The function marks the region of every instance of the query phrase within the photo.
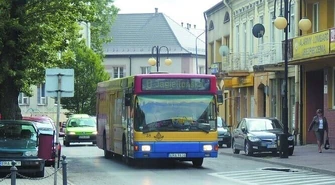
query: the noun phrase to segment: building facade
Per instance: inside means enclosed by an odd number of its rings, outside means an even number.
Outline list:
[[[207,45],[208,49],[207,54],[208,66],[212,63],[218,63],[222,66],[215,74],[224,78],[225,98],[224,110],[219,112],[232,126],[236,126],[240,119],[244,117],[276,117],[280,120],[282,119],[285,78],[284,77],[284,52],[283,48],[285,32],[276,28],[274,21],[284,8],[279,0],[236,0],[232,1],[224,0],[205,12],[208,16],[207,25],[208,30]],[[319,32],[323,30],[331,35],[330,27],[334,27],[334,0],[323,1],[309,0],[304,1],[292,0],[288,8],[288,37],[289,49],[288,53],[289,61],[287,85],[288,101],[288,122],[289,132],[294,133],[298,144],[311,143],[316,143],[313,135],[307,132],[307,128],[317,108],[325,108],[325,114],[332,122],[333,116],[333,85],[333,72],[330,58],[317,63],[311,63],[317,59],[309,54],[301,54],[302,48],[306,47],[305,52],[316,51],[319,55],[331,57],[331,36],[328,44],[330,49],[327,54],[312,49],[312,43],[308,46],[297,46],[305,40],[322,37]],[[299,21],[306,16],[312,23],[312,28],[306,33],[299,30]],[[215,39],[211,39],[212,35],[222,39],[221,43]],[[228,51],[220,49],[220,45],[228,46]],[[223,24],[228,22],[226,14],[229,14],[229,26]],[[309,98],[314,92],[317,98]],[[334,127],[330,127],[330,133],[334,132]],[[322,84],[315,88],[315,83]],[[314,82],[317,78],[318,77],[318,82]],[[321,39],[324,43],[328,42]]]
[[[177,23],[166,15],[159,12],[156,8],[154,13],[122,14],[118,14],[112,26],[110,35],[113,42],[104,45],[104,55],[105,53],[104,65],[111,78],[118,78],[138,74],[145,74],[153,72],[186,73],[206,73],[205,50],[205,43],[202,36],[205,31],[196,29],[196,27],[189,24],[181,24]],[[148,62],[149,58],[156,58],[156,65],[151,66]],[[172,60],[171,65],[166,65],[165,60],[168,58]],[[157,68],[157,62],[159,65]]]

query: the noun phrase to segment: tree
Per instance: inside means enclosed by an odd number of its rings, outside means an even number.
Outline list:
[[[92,40],[95,51],[102,53],[101,46],[103,42],[107,40],[106,25],[110,25],[117,13],[118,9],[111,5],[112,0],[57,0],[53,1],[41,0],[1,0],[0,3],[0,112],[3,119],[19,119],[22,117],[18,104],[18,96],[21,91],[30,95],[30,86],[38,84],[44,81],[45,72],[45,68],[60,66],[64,65],[64,61],[59,59],[58,53],[68,50],[68,43],[78,39],[78,33],[79,29],[77,23],[83,21],[93,23],[92,32],[93,36]]]
[[[103,59],[100,54],[95,53],[94,51],[86,46],[83,40],[79,41],[74,41],[71,43],[69,48],[70,50],[64,53],[62,59],[67,62],[62,68],[73,68],[74,70],[75,81],[74,86],[74,97],[68,98],[62,98],[61,103],[63,107],[73,113],[84,113],[92,115],[95,115],[96,111],[96,91],[98,82],[104,81],[109,79],[109,75],[105,70],[102,64]]]

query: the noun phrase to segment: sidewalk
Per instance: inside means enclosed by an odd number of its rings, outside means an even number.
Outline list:
[[[251,156],[246,156],[242,150],[239,154],[233,154],[232,149],[230,148],[224,148],[219,150],[219,154],[229,155],[257,161],[286,166],[292,168],[298,169],[309,170],[328,174],[335,175],[335,149],[324,150],[323,148],[323,153],[318,153],[317,145],[313,144],[307,144],[309,145],[295,146],[293,155],[288,158],[280,158],[277,156],[270,155],[269,157],[264,157],[265,155],[257,156],[259,155]]]
[[[16,185],[55,185],[55,180],[54,172],[54,168],[50,167],[45,167],[45,174],[44,178],[38,179],[26,179],[18,177],[16,180]],[[63,185],[63,183],[62,170],[60,169],[57,173],[57,183],[56,185]],[[3,181],[0,182],[0,185],[11,185],[11,180],[12,179],[8,178]],[[69,181],[67,184],[68,185],[72,185]]]

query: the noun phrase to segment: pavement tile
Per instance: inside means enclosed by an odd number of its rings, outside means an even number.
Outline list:
[[[322,154],[318,152],[317,145],[313,144],[309,144],[307,145],[295,146],[293,155],[286,158],[280,158],[275,156],[269,157],[246,156],[242,150],[240,154],[233,154],[232,149],[226,148],[218,150],[221,154],[228,155],[255,160],[257,161],[264,162],[281,165],[286,166],[292,168],[308,170],[324,173],[328,174],[335,175],[335,149],[323,150]]]

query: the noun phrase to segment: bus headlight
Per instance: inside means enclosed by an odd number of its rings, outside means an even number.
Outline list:
[[[213,150],[213,146],[211,145],[203,145],[203,150],[206,151],[212,151]]]
[[[67,134],[71,135],[75,135],[77,133],[73,132],[70,132]]]
[[[93,135],[96,135],[97,133],[97,131],[92,132]]]
[[[141,150],[147,152],[151,151],[151,146],[149,145],[142,145],[141,148]]]

